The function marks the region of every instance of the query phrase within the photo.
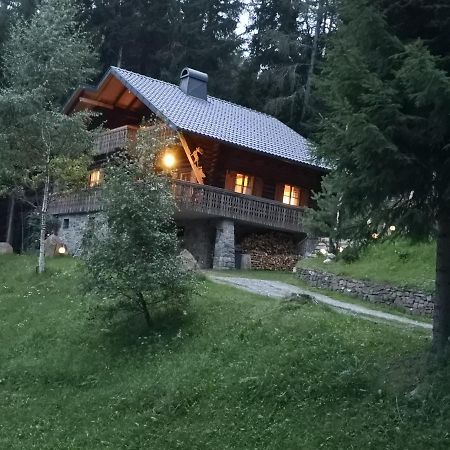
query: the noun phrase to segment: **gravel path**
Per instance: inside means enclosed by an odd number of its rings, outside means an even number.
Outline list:
[[[231,285],[253,293],[273,298],[282,299],[296,294],[307,295],[318,302],[332,307],[342,312],[359,316],[375,320],[379,320],[426,329],[432,329],[432,325],[428,323],[418,321],[404,317],[375,310],[354,304],[336,300],[322,294],[314,292],[292,285],[278,281],[262,280],[234,277],[223,277],[210,275],[209,278],[218,283]]]

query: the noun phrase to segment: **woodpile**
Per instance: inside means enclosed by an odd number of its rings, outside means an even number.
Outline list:
[[[241,245],[243,254],[249,254],[251,257],[251,265],[252,269],[261,270],[268,270],[273,271],[277,270],[292,271],[298,259],[298,246],[292,236],[283,233],[271,232],[269,233],[256,233],[248,235],[242,240]]]

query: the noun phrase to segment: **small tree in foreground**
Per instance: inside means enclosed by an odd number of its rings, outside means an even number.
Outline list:
[[[137,310],[143,313],[146,323],[150,327],[153,321],[153,315],[157,310],[180,309],[189,299],[192,287],[192,276],[182,269],[178,257],[178,244],[176,226],[174,220],[175,205],[168,176],[155,171],[158,152],[163,146],[156,133],[140,132],[135,147],[130,149],[126,158],[118,159],[107,171],[102,192],[103,210],[103,217],[95,230],[89,230],[85,240],[83,256],[86,274],[85,281],[86,287],[107,301],[112,302],[112,310],[125,309]]]

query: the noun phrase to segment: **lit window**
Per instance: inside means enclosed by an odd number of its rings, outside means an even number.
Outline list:
[[[283,203],[294,206],[299,206],[300,204],[300,194],[301,190],[297,186],[287,185],[284,185],[283,199]]]
[[[253,183],[254,178],[251,176],[243,174],[237,173],[236,177],[234,192],[245,194],[252,195]]]
[[[183,181],[187,181],[187,182],[191,181],[191,173],[190,171],[188,172],[181,172],[178,174],[178,178]]]
[[[89,185],[90,187],[94,187],[99,186],[102,180],[102,171],[98,169],[91,171],[89,175]]]

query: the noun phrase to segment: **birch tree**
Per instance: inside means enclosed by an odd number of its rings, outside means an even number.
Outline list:
[[[2,162],[0,169],[0,190],[33,205],[40,215],[41,222],[38,272],[45,271],[44,250],[45,228],[49,198],[56,181],[73,180],[83,169],[83,161],[87,162],[86,156],[91,149],[93,136],[87,129],[89,116],[84,112],[68,117],[61,112],[61,106],[69,93],[94,74],[95,56],[86,33],[82,30],[77,21],[78,12],[71,0],[48,0],[42,2],[39,8],[28,21],[21,20],[13,26],[4,50],[3,67],[5,82],[0,91],[0,158]]]

